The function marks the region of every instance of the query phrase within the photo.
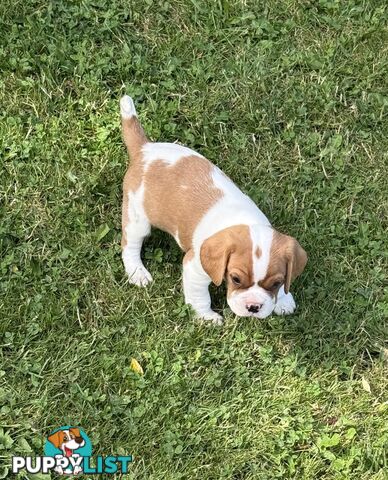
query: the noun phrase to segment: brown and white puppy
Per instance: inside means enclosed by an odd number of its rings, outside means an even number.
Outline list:
[[[222,317],[211,309],[211,302],[208,288],[211,281],[220,286],[225,277],[227,284],[227,302],[236,315],[264,318],[274,312],[278,314],[291,314],[296,307],[293,297],[289,291],[292,280],[302,273],[307,261],[306,253],[296,240],[275,230],[262,212],[221,170],[195,151],[177,144],[149,142],[139,122],[132,99],[125,95],[120,101],[123,137],[130,157],[130,163],[124,179],[122,221],[122,258],[130,282],[139,286],[146,285],[153,279],[142,263],[140,255],[143,240],[150,233],[151,225],[170,233],[185,253],[183,261],[183,289],[186,303],[191,304],[199,317],[221,323]]]
[[[54,446],[63,452],[63,455],[56,455],[55,458],[70,457],[78,458],[79,454],[74,453],[74,451],[84,446],[86,441],[82,437],[79,428],[72,427],[67,430],[60,430],[50,435],[48,439]],[[72,474],[78,474],[82,472],[82,468],[78,465],[74,466],[74,470],[68,469],[64,471],[60,465],[54,469],[61,474],[67,473]]]

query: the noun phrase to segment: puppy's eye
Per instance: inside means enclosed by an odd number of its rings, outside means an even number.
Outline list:
[[[231,279],[233,283],[237,286],[240,286],[241,285],[241,281],[239,277],[235,275],[231,275]]]
[[[65,442],[68,441],[68,437],[65,436],[64,439]]]
[[[277,281],[273,283],[271,287],[271,289],[274,289],[272,290],[279,288],[281,286],[282,282],[281,281]]]

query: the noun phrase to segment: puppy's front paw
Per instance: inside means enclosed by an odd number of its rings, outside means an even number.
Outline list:
[[[57,465],[54,469],[54,471],[58,473],[59,475],[63,475],[64,473],[63,467],[61,465]],[[62,455],[58,454],[54,456],[57,460],[61,460],[65,457]]]
[[[294,312],[296,308],[296,304],[291,293],[288,293],[278,298],[277,302],[274,309],[274,313],[278,315],[286,315],[291,314]]]
[[[131,268],[126,268],[126,272],[128,276],[128,279],[129,283],[134,284],[140,287],[144,287],[149,284],[152,280],[152,276],[151,275],[146,268],[142,265]]]
[[[216,326],[221,326],[223,323],[223,317],[219,314],[211,310],[207,311],[209,312],[199,314],[196,316],[200,319],[211,323]]]

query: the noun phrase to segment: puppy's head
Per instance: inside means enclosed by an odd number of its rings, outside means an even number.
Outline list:
[[[307,254],[294,238],[280,233],[269,226],[257,225],[250,226],[244,225],[237,225],[225,229],[215,234],[204,241],[201,247],[200,256],[202,267],[216,285],[220,285],[224,277],[227,282],[227,300],[230,307],[235,314],[241,316],[253,316],[259,318],[264,318],[271,314],[275,306],[278,292],[282,286],[287,294],[292,280],[302,273],[307,261]]]
[[[85,442],[80,432],[79,428],[72,427],[68,430],[60,430],[54,433],[48,437],[48,440],[57,448],[64,450],[64,449],[71,450],[75,450],[85,445]]]

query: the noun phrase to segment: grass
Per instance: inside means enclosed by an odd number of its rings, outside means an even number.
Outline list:
[[[42,454],[42,441],[53,428],[68,424],[81,425],[92,439],[95,454],[133,454],[135,459],[127,479],[336,479],[383,480],[387,471],[388,410],[387,393],[387,291],[384,287],[387,244],[386,220],[388,131],[387,116],[387,7],[384,1],[337,0],[221,1],[184,0],[156,2],[7,0],[0,4],[0,97],[1,101],[0,340],[0,477],[9,479],[10,454]],[[309,253],[308,268],[292,287],[299,306],[294,316],[261,320],[235,318],[227,309],[223,290],[214,290],[215,307],[225,312],[226,324],[220,329],[198,325],[183,304],[179,247],[163,232],[154,232],[145,245],[145,262],[156,281],[145,291],[127,285],[119,253],[121,188],[127,158],[120,136],[118,100],[124,92],[132,95],[150,139],[179,141],[199,151],[219,166],[256,201],[278,229],[295,236]],[[143,377],[130,370],[131,358],[137,358],[144,370]]]

